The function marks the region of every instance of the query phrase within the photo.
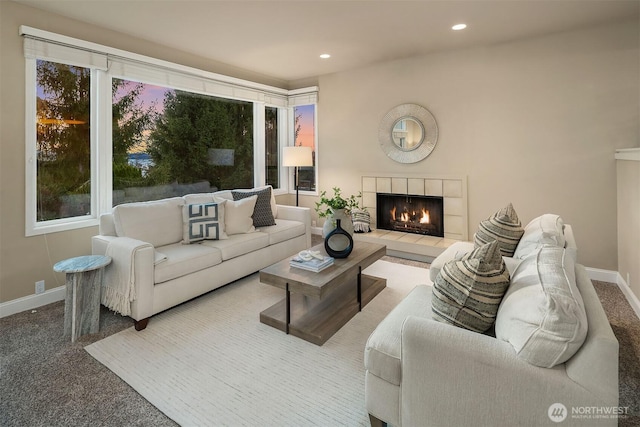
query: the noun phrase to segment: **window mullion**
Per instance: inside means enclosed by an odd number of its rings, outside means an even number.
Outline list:
[[[36,59],[27,58],[25,65],[26,69],[25,102],[25,137],[26,141],[25,154],[26,167],[25,184],[26,189],[25,206],[25,233],[27,237],[35,234],[37,211],[37,117],[36,113],[37,109],[36,104]]]
[[[265,162],[266,153],[265,120],[265,103],[261,102],[253,102],[253,124],[254,168],[254,186],[260,186],[265,185],[266,181]]]
[[[96,144],[94,148],[97,159],[96,165],[97,187],[95,191],[97,199],[97,217],[104,213],[111,212],[113,204],[112,190],[113,186],[112,155],[112,111],[111,76],[102,71],[96,71],[97,101],[97,110],[94,116],[96,120]]]

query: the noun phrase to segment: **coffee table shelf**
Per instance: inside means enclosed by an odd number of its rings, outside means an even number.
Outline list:
[[[260,322],[315,344],[322,345],[386,287],[386,279],[364,274],[361,271],[386,254],[386,246],[367,243],[359,243],[347,259],[336,259],[334,265],[318,273],[310,272],[290,267],[288,258],[261,271],[260,279],[263,283],[285,289],[286,295],[284,299],[260,313]],[[324,252],[323,246],[319,245],[311,249]],[[287,323],[287,312],[289,312],[289,320]]]

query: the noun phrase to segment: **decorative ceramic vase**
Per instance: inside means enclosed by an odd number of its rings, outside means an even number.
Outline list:
[[[331,231],[325,238],[324,243],[325,250],[329,256],[336,258],[345,258],[353,251],[353,237],[341,227],[341,219],[336,219],[336,228]]]
[[[354,229],[350,214],[346,213],[346,209],[335,209],[332,214],[327,217],[323,225],[323,230],[322,234],[325,238],[330,232],[336,228],[336,224],[337,220],[341,220],[342,228],[346,231],[353,237]]]

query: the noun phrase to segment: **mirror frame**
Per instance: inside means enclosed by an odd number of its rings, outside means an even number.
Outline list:
[[[422,160],[428,156],[433,150],[437,142],[438,134],[437,124],[432,114],[425,108],[416,104],[402,104],[393,108],[385,115],[380,124],[378,133],[380,145],[385,154],[393,160],[402,163],[414,163]],[[423,128],[423,137],[421,143],[414,148],[407,150],[401,148],[396,145],[393,139],[393,129],[396,123],[402,119],[412,119],[418,122]]]

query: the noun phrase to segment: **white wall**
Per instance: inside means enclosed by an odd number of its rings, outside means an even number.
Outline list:
[[[573,225],[579,249],[579,262],[591,267],[617,271],[615,149],[640,145],[639,88],[639,25],[636,21],[486,47],[440,53],[319,77],[320,95],[318,110],[320,190],[339,185],[346,194],[359,192],[360,176],[365,172],[424,174],[460,174],[468,176],[469,236],[473,235],[478,223],[511,201],[524,224],[544,212],[557,213]],[[418,103],[431,111],[439,126],[438,145],[427,159],[412,165],[397,164],[383,154],[377,138],[378,125],[389,109],[401,103]],[[310,197],[300,203],[312,206]]]

